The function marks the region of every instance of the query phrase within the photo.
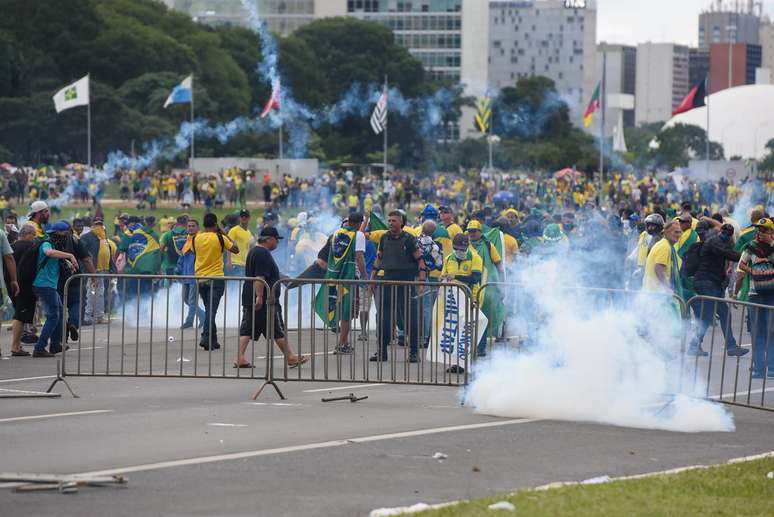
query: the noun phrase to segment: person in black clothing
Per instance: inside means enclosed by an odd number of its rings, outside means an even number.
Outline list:
[[[86,307],[82,307],[81,300],[85,298],[87,281],[83,278],[69,282],[67,292],[67,312],[68,316],[67,327],[69,337],[71,341],[77,341],[82,313]],[[79,271],[89,274],[95,274],[96,270],[90,254],[81,243],[79,238],[71,231],[63,245],[55,247],[60,251],[73,254],[79,262]],[[63,301],[65,283],[69,277],[76,273],[71,270],[69,262],[60,259],[60,269],[58,290]]]
[[[14,310],[12,321],[12,356],[29,356],[31,353],[24,351],[21,347],[21,341],[24,325],[32,325],[34,319],[36,304],[37,300],[31,289],[24,289],[16,293],[12,290],[9,290],[9,294]],[[12,245],[14,259],[17,266],[20,262],[22,256],[36,245],[36,232],[34,227],[30,225],[25,225],[20,229],[17,240]]]
[[[727,261],[738,262],[740,258],[740,254],[734,250],[734,244],[733,240],[734,228],[729,224],[723,224],[719,233],[706,235],[706,241],[694,244],[691,249],[698,246],[698,259],[694,276],[694,288],[697,294],[718,298],[724,298],[724,292],[727,281]],[[749,350],[739,347],[733,334],[728,307],[725,302],[705,301],[692,305],[696,317],[701,320],[696,334],[688,350],[689,355],[705,356],[709,354],[701,348],[706,331],[711,326],[716,313],[719,318],[721,327],[726,342],[727,356],[741,356],[747,354]]]
[[[388,221],[389,230],[380,239],[371,279],[376,279],[380,270],[384,272],[383,280],[404,281],[427,281],[427,270],[414,236],[403,230],[406,219],[400,210],[389,212]],[[392,338],[393,326],[401,321],[408,334],[410,345],[409,362],[418,362],[418,314],[417,295],[411,286],[394,286],[386,285],[381,287],[381,297],[379,308],[380,351],[370,358],[370,361],[387,361],[387,349]],[[409,299],[409,314],[404,314],[407,295]],[[396,315],[396,321],[392,320],[392,314]]]
[[[307,362],[308,357],[297,356],[287,341],[280,303],[280,291],[276,289],[274,301],[267,298],[272,294],[267,292],[264,282],[270,287],[280,280],[280,272],[271,252],[277,248],[279,242],[282,238],[274,227],[266,227],[261,231],[257,245],[250,250],[246,260],[245,277],[255,278],[255,282],[245,282],[242,291],[242,318],[240,328],[239,349],[234,368],[253,368],[253,364],[244,357],[250,340],[257,340],[264,336],[269,340],[267,325],[267,306],[274,304],[273,338],[280,349],[286,356],[289,366],[293,367]]]

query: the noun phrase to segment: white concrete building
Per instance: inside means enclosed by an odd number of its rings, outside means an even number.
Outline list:
[[[636,87],[635,123],[639,125],[644,123],[665,122],[671,118],[673,109],[679,105],[690,90],[689,73],[689,47],[667,43],[649,43],[637,45]]]

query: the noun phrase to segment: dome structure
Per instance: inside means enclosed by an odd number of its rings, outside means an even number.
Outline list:
[[[770,139],[774,139],[774,85],[764,84],[740,86],[719,91],[709,96],[709,114],[710,140],[722,144],[726,158],[737,156],[760,159],[768,153],[764,146]],[[706,130],[707,120],[707,105],[674,116],[664,125],[663,130],[679,123],[694,125]]]

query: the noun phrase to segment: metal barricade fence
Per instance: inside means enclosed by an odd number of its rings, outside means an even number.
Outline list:
[[[275,313],[274,328],[286,328],[286,333],[299,353],[310,358],[307,363],[291,370],[285,362],[282,372],[275,372],[276,362],[270,361],[269,380],[326,381],[461,386],[468,383],[472,337],[476,335],[475,320],[472,316],[471,290],[460,283],[316,279],[284,279],[273,285],[272,294],[279,304]]]
[[[535,307],[535,303],[530,296],[524,295],[524,286],[518,283],[506,282],[488,282],[481,285],[474,304],[480,307],[488,289],[498,289],[498,297],[505,309],[505,319],[501,328],[486,328],[486,345],[474,350],[472,360],[477,360],[480,351],[494,350],[499,346],[509,347],[518,346],[534,337],[530,335],[539,327],[543,317]],[[619,307],[626,306],[640,300],[644,292],[624,289],[577,286],[545,286],[548,289],[569,294],[581,293],[591,306],[598,308],[602,306]],[[684,319],[687,313],[686,305],[680,296],[670,294],[648,293],[652,297],[663,298],[665,302],[674,304],[677,314]],[[529,328],[514,329],[508,324],[516,319],[529,323]],[[509,331],[516,331],[517,335],[508,335]],[[474,314],[478,318],[478,309]]]
[[[256,350],[268,349],[268,343],[256,347],[256,339],[249,339],[246,350],[253,365],[249,368],[239,368],[236,363],[240,342],[239,329],[243,322],[241,297],[245,283],[263,286],[266,300],[271,290],[264,281],[246,277],[201,277],[169,275],[93,274],[76,274],[65,282],[62,301],[63,308],[62,345],[69,344],[62,354],[61,377],[78,376],[192,377],[266,379],[270,359],[268,352],[257,355]],[[249,324],[253,337],[257,327],[271,333],[271,308],[256,313],[255,296],[251,296],[253,313],[261,316],[251,318]],[[209,332],[202,332],[208,327],[205,314],[210,307],[214,309]],[[69,321],[80,327],[77,337],[70,334]],[[84,317],[92,320],[89,326],[79,325]],[[104,306],[104,321],[99,321],[101,315]]]
[[[698,295],[690,299],[687,304],[693,315],[695,324],[685,332],[683,345],[688,359],[684,373],[685,382],[689,383],[687,389],[695,391],[702,390],[705,397],[729,404],[774,411],[774,397],[766,397],[767,392],[774,391],[774,306],[739,301],[709,296]]]

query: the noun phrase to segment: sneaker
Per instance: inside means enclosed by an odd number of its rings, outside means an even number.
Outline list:
[[[38,340],[39,336],[34,334],[24,334],[21,339],[22,344],[23,343],[30,344],[36,344]]]
[[[93,322],[90,320],[84,320],[81,322],[81,326],[89,326],[93,325]]]
[[[458,365],[453,365],[446,369],[446,373],[453,373],[451,374],[460,373],[464,373],[464,367],[462,367]]]
[[[418,363],[419,361],[418,355],[416,354],[410,354],[409,357],[409,362],[412,363]]]
[[[339,345],[334,349],[333,354],[340,355],[345,355],[352,354],[354,351],[353,347],[347,344],[343,345]]]
[[[96,324],[109,324],[109,319],[104,317],[103,318],[99,318],[96,322]]]
[[[369,359],[370,362],[380,362],[387,361],[388,359],[387,355],[381,355],[381,356],[377,353],[372,356]]]
[[[689,348],[686,353],[687,355],[692,356],[704,357],[709,355],[709,353],[699,348]]]
[[[67,328],[70,341],[78,341],[79,338],[78,329],[75,325],[71,324],[68,324]]]
[[[739,347],[734,347],[736,348],[729,348],[727,351],[727,355],[730,357],[738,357],[746,355],[750,351],[747,349]]]
[[[29,352],[23,350],[20,350],[18,351],[13,351],[11,352],[11,356],[16,357],[23,357],[32,355]]]
[[[751,376],[752,379],[764,379],[765,377],[766,376],[762,373],[764,372],[753,372]]]
[[[405,337],[402,336],[398,338],[397,342],[397,346],[404,347],[406,346]]]
[[[55,357],[55,354],[49,352],[45,350],[34,350],[32,354],[32,357],[36,358],[47,357]]]
[[[359,341],[368,341],[368,335],[364,333],[363,333],[359,335],[357,339]]]
[[[184,329],[194,328],[193,327],[193,323],[185,323],[179,328]]]
[[[209,344],[207,343],[200,343],[200,346],[205,350],[210,350]],[[220,344],[218,343],[213,343],[212,346],[212,350],[216,350],[220,348]]]

